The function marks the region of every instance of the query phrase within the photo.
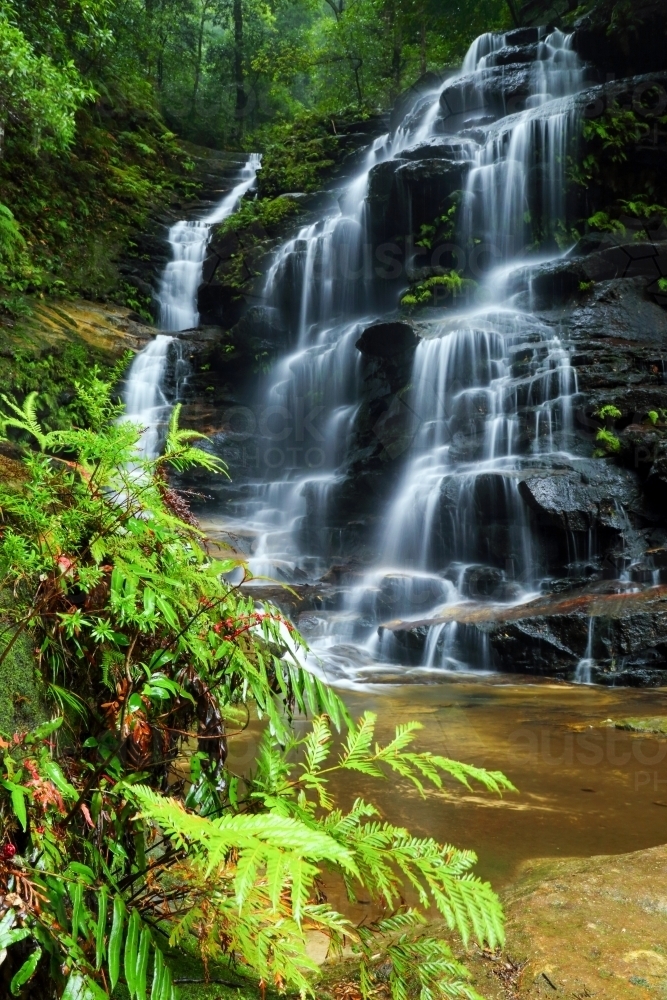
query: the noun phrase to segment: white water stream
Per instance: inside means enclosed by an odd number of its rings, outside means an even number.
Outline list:
[[[376,626],[389,617],[425,618],[460,600],[484,598],[489,578],[495,580],[494,600],[521,602],[538,591],[545,575],[544,556],[535,546],[518,486],[527,473],[553,468],[555,459],[571,462],[572,400],[577,390],[576,376],[558,336],[511,294],[511,274],[526,261],[535,262],[533,243],[554,246],[565,216],[566,158],[578,126],[573,96],[584,87],[584,72],[568,36],[556,31],[538,37],[528,65],[529,92],[519,112],[491,107],[509,48],[504,35],[483,35],[472,45],[459,75],[417,102],[395,131],[374,141],[356,178],[336,193],[338,208],[328,210],[280,248],[266,277],[264,305],[285,319],[293,347],[275,367],[256,404],[260,413],[277,413],[287,429],[269,436],[265,476],[256,476],[222,506],[218,524],[233,537],[250,539],[249,563],[255,574],[315,587],[342,563],[348,568],[336,603],[303,622],[313,651],[312,668],[339,682],[368,680],[392,663],[400,673],[403,653],[389,632],[378,638]],[[337,515],[357,474],[349,464],[358,427],[364,375],[362,356],[356,345],[362,331],[394,307],[399,290],[380,281],[367,259],[371,245],[368,195],[371,172],[381,164],[401,166],[429,156],[429,143],[436,141],[464,171],[456,240],[462,248],[485,246],[498,264],[484,279],[475,309],[444,308],[422,325],[408,390],[392,404],[405,423],[400,468],[390,499],[371,504],[363,527],[372,544],[355,543],[354,523]],[[207,220],[177,224],[170,232],[174,258],[165,271],[160,296],[164,330],[197,325],[195,297],[210,226],[233,210],[259,165],[253,159],[242,182]],[[169,402],[163,391],[170,339],[160,336],[133,364],[128,387],[128,414],[148,427],[147,448],[159,447],[159,427]],[[480,631],[452,623],[430,628],[420,672],[488,667],[486,640]],[[409,196],[399,185],[399,210]],[[295,447],[271,448],[279,440]]]
[[[202,270],[212,227],[230,216],[254,183],[261,159],[258,154],[250,154],[239,181],[211,212],[201,219],[176,222],[169,230],[168,237],[172,257],[163,274],[158,295],[160,329],[166,332],[156,336],[146,348],[135,357],[128,374],[125,393],[125,417],[143,428],[140,444],[140,456],[150,458],[159,453],[165,426],[174,403],[178,401],[187,366],[183,358],[180,340],[166,334],[198,327],[197,291],[202,279]],[[172,379],[167,378],[170,365],[173,369]]]
[[[377,300],[377,284],[363,259],[369,243],[367,197],[370,173],[379,163],[401,159],[434,139],[449,143],[450,156],[468,166],[457,240],[464,247],[484,242],[500,265],[485,280],[487,304],[461,312],[442,309],[442,319],[431,319],[415,354],[409,394],[399,402],[411,415],[403,470],[387,507],[377,512],[375,538],[365,563],[335,609],[310,615],[308,637],[315,652],[314,667],[337,680],[370,678],[381,665],[402,660],[389,632],[380,643],[375,626],[388,617],[425,617],[452,603],[479,596],[474,584],[490,569],[498,576],[504,600],[525,600],[538,590],[545,571],[532,541],[518,485],[527,470],[543,468],[559,454],[568,459],[576,376],[555,331],[518,306],[506,288],[507,276],[523,262],[539,221],[548,220],[552,227],[565,218],[565,158],[578,123],[571,96],[584,87],[584,71],[568,37],[557,31],[538,40],[530,68],[530,93],[521,112],[489,116],[485,92],[506,44],[504,36],[484,35],[472,45],[459,76],[444,85],[458,103],[456,114],[443,117],[439,90],[416,104],[394,134],[375,140],[359,174],[338,197],[339,208],[306,227],[280,249],[268,274],[264,296],[268,305],[289,315],[295,349],[277,364],[268,392],[268,405],[292,418],[311,409],[323,414],[316,430],[270,480],[253,484],[235,519],[226,511],[223,519],[232,531],[254,534],[249,563],[255,573],[295,583],[317,583],[335,561],[350,560],[331,524],[350,473],[345,461],[355,432],[362,382],[362,358],[355,345],[362,330],[379,317],[368,311]],[[476,631],[452,624],[430,630],[421,669],[425,671],[486,666],[485,641]],[[478,444],[468,459],[456,452],[457,431],[469,435],[473,426]],[[524,380],[513,378],[513,360],[521,349],[528,359]],[[532,413],[530,427],[519,426],[518,406]]]

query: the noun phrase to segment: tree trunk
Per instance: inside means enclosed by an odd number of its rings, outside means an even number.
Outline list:
[[[203,55],[203,40],[207,15],[209,7],[208,2],[205,2],[202,7],[198,31],[195,70],[195,77],[193,86],[192,101],[192,114],[193,122],[196,118],[198,93],[201,80],[201,76]]]
[[[427,70],[427,60],[426,29],[426,23],[423,19],[421,23],[420,40],[420,75],[423,75]]]
[[[242,0],[233,0],[234,42],[234,68],[235,102],[236,134],[239,141],[242,137],[246,104],[246,96],[244,86],[243,37],[244,28]]]

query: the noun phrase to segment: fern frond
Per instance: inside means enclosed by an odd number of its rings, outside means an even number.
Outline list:
[[[0,415],[0,423],[2,427],[2,435],[7,427],[12,427],[27,432],[37,440],[41,451],[45,449],[47,438],[38,420],[36,403],[39,396],[39,392],[33,391],[26,396],[22,407],[3,393],[0,397],[16,416],[10,416]]]
[[[165,461],[179,472],[183,472],[193,467],[200,467],[212,473],[228,475],[226,464],[218,457],[200,448],[191,446],[190,441],[205,439],[206,435],[193,431],[179,428],[179,423],[182,404],[178,403],[174,407],[170,418],[168,433],[163,455],[153,463],[158,466]]]
[[[145,786],[137,785],[127,790],[130,797],[136,800],[142,809],[142,818],[155,823],[179,846],[189,845],[190,849],[205,856],[207,872],[222,864],[231,848],[241,852],[258,852],[264,862],[272,851],[283,851],[302,858],[317,861],[329,861],[355,874],[356,866],[350,851],[324,832],[304,825],[293,819],[271,814],[258,815],[244,814],[229,815],[212,820],[187,812],[180,803]]]

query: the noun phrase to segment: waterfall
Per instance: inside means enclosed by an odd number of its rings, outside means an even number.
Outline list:
[[[586,685],[592,684],[592,670],[595,665],[595,660],[592,653],[593,648],[594,628],[594,617],[589,617],[587,636],[587,644],[584,657],[580,659],[577,665],[574,679],[575,683]]]
[[[236,209],[241,199],[253,186],[261,157],[257,154],[250,154],[239,181],[209,214],[198,220],[179,221],[170,227],[168,235],[172,258],[167,264],[160,281],[158,297],[160,329],[167,332],[177,332],[198,327],[197,291],[201,283],[203,263],[212,227],[230,216]],[[159,455],[163,432],[173,406],[180,398],[186,365],[181,344],[178,339],[164,333],[157,335],[151,343],[134,358],[128,374],[124,399],[125,405],[124,419],[133,421],[143,428],[139,446],[140,455],[146,459]],[[167,377],[171,365],[173,369],[172,385],[167,389]]]
[[[277,416],[276,431],[265,416],[264,476],[252,477],[220,516],[233,537],[250,538],[249,563],[254,572],[298,585],[344,580],[322,610],[304,617],[315,669],[340,682],[370,678],[391,660],[423,671],[490,668],[487,636],[473,627],[450,622],[430,628],[421,654],[398,648],[394,633],[376,627],[392,617],[426,619],[461,601],[522,602],[539,592],[548,577],[548,556],[533,537],[520,483],[532,473],[551,470],[556,462],[577,462],[571,445],[576,376],[556,329],[528,312],[529,302],[513,294],[513,276],[533,260],[537,246],[554,256],[567,228],[565,163],[579,126],[572,97],[584,87],[584,70],[566,34],[528,29],[517,57],[516,34],[481,36],[471,47],[460,73],[415,103],[394,133],[379,137],[368,150],[358,175],[337,193],[337,207],[325,211],[280,248],[267,275],[263,301],[287,320],[292,346],[274,368],[257,402],[259,412]],[[402,178],[420,158],[431,164],[444,157],[461,184],[456,243],[472,260],[480,248],[493,257],[496,269],[482,275],[478,306],[440,309],[421,322],[411,372],[373,431],[397,466],[389,497],[364,495],[364,484],[376,482],[354,450],[363,392],[373,393],[373,377],[364,368],[358,342],[364,329],[388,316],[400,291],[398,283],[378,280],[370,191],[392,190],[392,209],[412,231],[417,206]],[[405,248],[406,273],[416,272],[416,253]],[[385,427],[393,422],[401,429],[392,437]],[[519,96],[508,101],[510,84]]]
[[[208,215],[198,220],[177,221],[170,229],[168,235],[172,258],[166,267],[162,276],[158,295],[160,329],[175,332],[198,327],[199,318],[197,307],[197,289],[201,283],[202,269],[211,228],[228,218],[236,209],[241,199],[253,185],[261,159],[258,154],[251,154],[242,172],[239,182]]]

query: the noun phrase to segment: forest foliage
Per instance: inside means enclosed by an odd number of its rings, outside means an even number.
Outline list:
[[[492,888],[473,875],[474,853],[411,834],[383,818],[373,804],[358,796],[349,810],[340,809],[330,788],[331,777],[341,771],[404,782],[419,793],[475,783],[496,794],[513,787],[503,775],[413,748],[419,724],[400,725],[387,745],[377,743],[372,713],[352,722],[339,699],[301,666],[302,640],[275,607],[258,604],[240,588],[249,571],[238,558],[212,555],[183,495],[169,485],[166,471],[199,465],[212,474],[225,472],[200,435],[180,429],[175,407],[163,453],[156,460],[137,457],[138,428],[124,419],[110,386],[95,371],[77,386],[79,420],[64,429],[46,430],[39,421],[39,396],[31,393],[21,405],[3,396],[1,430],[23,451],[21,485],[0,485],[0,591],[3,596],[0,660],[6,659],[22,636],[28,635],[36,654],[44,708],[41,726],[0,736],[0,957],[0,989],[23,998],[97,1000],[122,983],[133,999],[172,1000],[178,958],[195,956],[205,976],[224,963],[259,987],[311,995],[319,969],[307,950],[312,932],[326,933],[332,957],[348,944],[358,956],[361,993],[368,998],[375,986],[376,954],[384,949],[393,997],[478,996],[446,942],[425,929],[426,914],[437,914],[464,939],[495,946],[503,940],[502,911]],[[326,900],[326,883],[339,878],[350,901],[364,893],[382,917],[357,928]],[[256,741],[253,766],[239,771],[229,756],[230,743],[250,727]]]
[[[225,149],[252,149],[266,152],[266,195],[310,189],[346,148],[338,126],[384,109],[422,73],[458,62],[475,34],[508,23],[507,0],[291,0],[0,0],[0,312],[19,312],[27,294],[110,296],[136,309],[137,294],[124,286],[114,264],[157,208],[176,196],[193,195],[192,162],[179,140]]]

